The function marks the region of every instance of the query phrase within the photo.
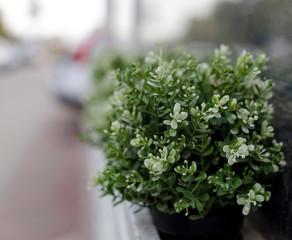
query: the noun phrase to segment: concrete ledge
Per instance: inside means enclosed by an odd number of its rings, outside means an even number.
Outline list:
[[[107,240],[160,240],[157,230],[152,223],[152,220],[148,209],[144,209],[134,215],[134,208],[129,208],[130,204],[128,203],[122,203],[114,207],[112,205],[112,198],[108,196],[100,198],[101,192],[97,189],[91,191],[92,224],[92,235],[94,240],[106,239]],[[92,174],[104,167],[104,157],[102,152],[98,149],[89,149],[89,174]]]

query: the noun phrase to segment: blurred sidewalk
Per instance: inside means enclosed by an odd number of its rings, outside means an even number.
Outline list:
[[[37,66],[30,66],[10,73],[0,73],[0,174],[1,178],[0,185],[0,240],[90,240],[91,224],[89,193],[86,189],[88,178],[86,163],[86,149],[79,141],[76,136],[79,131],[80,111],[63,105],[52,99],[48,91],[47,84],[52,72],[52,63],[48,61],[40,61]]]

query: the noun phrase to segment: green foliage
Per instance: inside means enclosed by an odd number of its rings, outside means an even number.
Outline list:
[[[118,100],[112,97],[115,87],[116,80],[116,75],[115,71],[122,72],[135,58],[135,61],[141,61],[139,57],[128,56],[127,57],[121,53],[114,52],[110,53],[105,53],[100,56],[97,60],[94,68],[93,79],[92,92],[90,98],[86,101],[86,106],[87,104],[85,121],[89,130],[87,130],[89,136],[81,136],[94,144],[100,144],[100,137],[95,133],[98,132],[103,131],[107,124],[107,116],[111,113],[112,109],[111,104]]]
[[[260,73],[265,66],[266,58],[263,54],[255,58],[247,52],[242,53],[235,64],[231,64],[229,49],[225,46],[220,46],[208,61],[201,61],[192,55],[184,53],[173,53],[164,57],[162,50],[151,51],[143,62],[135,63],[116,74],[117,84],[113,96],[112,109],[107,119],[107,127],[101,132],[105,145],[107,164],[103,171],[95,175],[92,182],[93,186],[100,185],[104,194],[113,196],[115,202],[127,200],[142,207],[155,207],[161,211],[170,213],[183,212],[192,219],[202,218],[211,208],[234,204],[243,205],[243,214],[247,215],[250,209],[260,206],[269,199],[270,193],[265,190],[266,180],[283,168],[285,164],[281,143],[277,143],[273,136],[273,128],[269,125],[273,108],[268,102],[273,85],[272,81],[261,77]]]

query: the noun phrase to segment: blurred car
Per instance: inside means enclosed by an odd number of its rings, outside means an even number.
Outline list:
[[[37,43],[29,41],[18,41],[13,44],[13,49],[10,63],[9,67],[12,69],[18,68],[31,63],[36,55],[37,49],[38,48]]]
[[[54,91],[58,98],[63,101],[74,105],[81,106],[86,95],[89,90],[91,76],[90,69],[88,65],[74,60],[71,56],[66,56],[57,62],[55,70],[54,79]]]
[[[13,48],[9,41],[5,39],[0,37],[0,68],[5,68],[10,65],[12,53],[13,52]]]
[[[3,38],[0,38],[0,67],[1,69],[10,70],[18,68],[30,63],[32,60],[36,50],[35,48],[35,44],[27,41],[10,41]]]
[[[89,63],[91,55],[95,46],[96,46],[99,41],[99,37],[100,35],[98,31],[96,31],[77,46],[75,51],[70,54],[63,57],[56,63],[54,74],[54,91],[58,98],[67,103],[74,104],[72,105],[82,106],[84,99],[88,93],[90,88],[92,76],[90,65]]]

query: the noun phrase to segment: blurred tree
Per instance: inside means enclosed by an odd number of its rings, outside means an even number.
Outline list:
[[[11,35],[5,27],[3,22],[2,13],[0,9],[0,37],[6,38],[8,39],[12,39],[12,36]]]
[[[257,45],[263,45],[270,41],[274,37],[280,36],[290,41],[292,40],[292,33],[290,29],[292,25],[292,1],[284,0],[260,0],[256,1],[252,0],[244,0],[246,1],[234,2],[225,1],[218,3],[213,15],[209,19],[203,20],[193,20],[186,38],[188,42],[196,40],[219,43],[223,42],[228,44],[235,43],[249,43]]]

